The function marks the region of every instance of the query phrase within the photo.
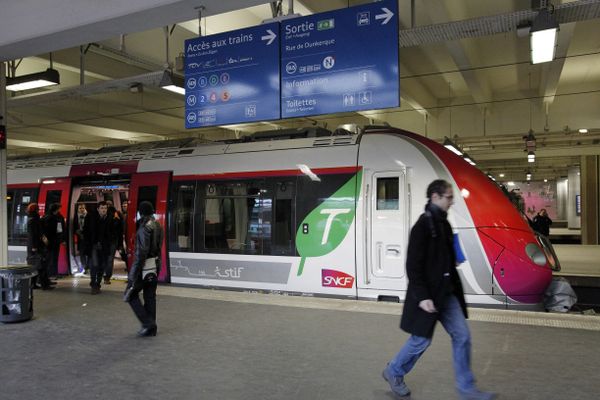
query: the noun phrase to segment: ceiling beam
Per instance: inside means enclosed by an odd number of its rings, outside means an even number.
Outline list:
[[[263,0],[204,0],[200,3],[196,0],[130,0],[123,2],[111,2],[108,8],[105,2],[97,1],[63,0],[47,0],[43,4],[33,1],[14,1],[2,2],[2,11],[0,18],[0,61],[12,60],[76,46],[85,43],[97,42],[127,33],[143,31],[188,20],[197,16],[196,8],[201,4],[205,7],[204,14],[208,16],[268,2]]]
[[[543,67],[539,93],[543,98],[544,105],[546,106],[546,113],[548,112],[548,108],[554,101],[560,79],[566,59],[575,28],[576,23],[561,24],[558,34],[557,46],[555,58],[552,62],[545,63]]]
[[[452,41],[445,41],[444,43],[447,49],[469,90],[470,94],[480,109],[483,109],[485,102],[491,98],[491,90],[488,85],[483,85],[478,78],[466,50],[464,42],[456,40]],[[429,15],[434,23],[443,23],[452,20],[446,7],[446,3],[440,0],[436,0],[422,3],[427,9]],[[453,3],[453,7],[458,7],[459,3]]]

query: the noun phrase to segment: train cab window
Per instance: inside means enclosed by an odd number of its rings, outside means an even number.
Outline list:
[[[376,202],[377,206],[377,210],[399,210],[399,181],[398,177],[382,177],[377,179],[377,190],[376,195],[377,197]]]
[[[194,203],[196,186],[196,182],[182,182],[173,185],[173,194],[172,198],[174,202],[174,206],[171,212],[170,221],[172,221],[170,238],[171,238],[170,248],[174,251],[187,252],[193,252],[192,244],[194,243],[193,236],[193,228],[195,217]]]

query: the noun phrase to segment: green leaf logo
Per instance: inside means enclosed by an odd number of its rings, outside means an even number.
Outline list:
[[[355,213],[357,182],[361,182],[362,170],[351,178],[330,197],[308,214],[299,227],[296,237],[297,250],[302,258],[297,274],[299,277],[302,273],[306,257],[317,257],[325,255],[336,249],[346,236],[353,221]]]

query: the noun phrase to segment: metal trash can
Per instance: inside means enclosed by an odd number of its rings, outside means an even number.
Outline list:
[[[37,275],[37,271],[34,267],[27,265],[17,266],[0,267],[0,322],[15,322],[26,321],[32,318],[33,314],[33,287],[31,278]]]

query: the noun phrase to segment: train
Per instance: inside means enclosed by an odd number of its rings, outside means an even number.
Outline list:
[[[111,199],[117,208],[126,200],[129,204],[126,223],[127,256],[132,259],[137,205],[146,199],[155,206],[157,219],[165,229],[160,279],[161,283],[290,295],[317,296],[402,302],[407,288],[405,260],[410,228],[424,210],[427,184],[438,178],[452,183],[456,200],[448,215],[462,263],[458,267],[468,304],[485,307],[527,309],[539,307],[558,261],[549,242],[535,232],[492,179],[437,142],[417,134],[387,126],[367,126],[330,131],[317,127],[260,132],[235,140],[205,143],[193,138],[9,159],[7,165],[8,187],[9,263],[26,263],[26,206],[37,201],[42,213],[51,203],[60,202],[70,233],[60,252],[59,275],[77,273],[71,220],[77,203],[84,203],[92,211],[99,200]]]

